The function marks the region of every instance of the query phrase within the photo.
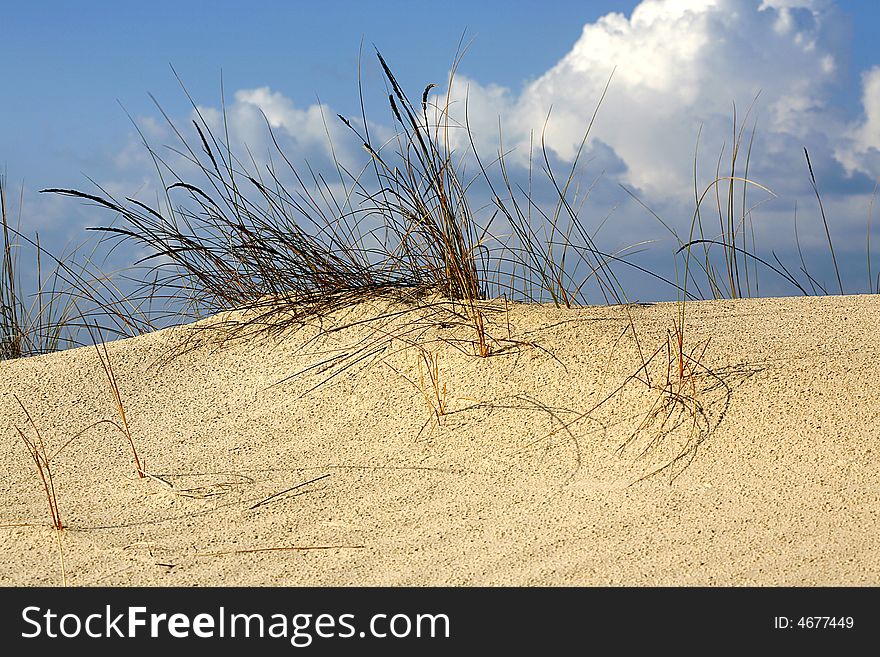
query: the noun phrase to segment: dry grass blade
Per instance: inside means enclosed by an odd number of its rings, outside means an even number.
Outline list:
[[[195,554],[196,557],[211,557],[242,554],[283,551],[305,551],[322,550],[345,549],[365,549],[366,545],[329,545],[325,546],[287,546],[259,548],[241,549]]]
[[[436,415],[438,419],[446,414],[447,410],[447,387],[445,382],[441,384],[440,380],[439,365],[439,354],[422,351],[421,356],[430,381],[431,397],[426,396],[426,399]],[[420,366],[420,378],[424,390],[424,379]]]
[[[842,282],[832,241],[823,203],[819,191],[807,149],[803,148],[808,167],[812,187],[816,196],[820,211],[830,253],[839,287],[840,294],[844,294]]]
[[[14,397],[24,413],[28,423],[35,434],[36,439],[31,438],[21,429],[17,427],[16,430],[24,443],[36,467],[49,505],[52,524],[57,531],[64,528],[61,518],[50,461],[50,457],[41,434],[28,411],[16,394]]]
[[[292,491],[321,480],[331,476],[332,474],[328,473],[304,482],[303,482],[265,498],[249,507],[248,510],[252,510],[264,505],[273,500]]]
[[[57,492],[50,462],[51,460],[41,433],[24,405],[18,396],[14,395],[16,401],[24,413],[28,423],[37,438],[31,438],[20,428],[16,427],[17,432],[24,443],[35,465],[49,506],[52,523],[55,532],[59,553],[60,565],[63,585],[67,586],[67,578],[63,547],[61,539],[61,532],[64,528],[58,503]]]
[[[872,274],[871,230],[874,205],[877,197],[878,189],[880,189],[880,178],[875,184],[870,200],[866,230],[867,273],[868,287],[868,292],[872,295],[875,290],[880,293],[880,274],[878,274],[877,282],[875,286]]]
[[[138,478],[144,478],[145,473],[138,455],[128,422],[117,380],[105,342],[98,343],[95,335],[87,323],[88,330],[103,370],[107,379],[113,400],[122,425],[116,425],[126,438],[131,449]]]

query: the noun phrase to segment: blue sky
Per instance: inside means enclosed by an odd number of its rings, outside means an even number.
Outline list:
[[[618,187],[625,184],[675,226],[684,227],[693,213],[693,151],[701,125],[701,170],[710,172],[722,148],[727,148],[732,103],[743,113],[759,90],[753,176],[777,194],[752,216],[762,246],[782,252],[791,251],[792,210],[798,203],[804,247],[816,256],[817,270],[829,274],[822,233],[803,160],[803,147],[809,148],[852,292],[864,289],[865,233],[873,185],[880,174],[880,52],[874,35],[880,27],[880,3],[869,0],[679,0],[551,2],[509,1],[501,2],[365,2],[13,3],[0,14],[0,58],[5,102],[0,103],[0,167],[6,167],[10,188],[24,190],[23,230],[39,230],[57,248],[105,218],[71,200],[37,195],[37,189],[52,186],[93,190],[87,176],[121,194],[136,195],[149,186],[150,171],[121,103],[160,145],[171,138],[147,93],[152,93],[173,119],[186,122],[190,109],[170,69],[172,63],[200,107],[218,108],[221,70],[228,102],[244,136],[255,134],[252,109],[264,111],[296,154],[318,161],[324,151],[309,112],[320,100],[328,115],[357,113],[357,59],[361,40],[365,46],[363,82],[377,108],[384,90],[370,47],[379,47],[403,84],[416,96],[428,81],[443,86],[461,35],[473,40],[459,70],[457,97],[467,94],[471,122],[481,130],[477,145],[489,153],[497,146],[499,119],[507,142],[525,154],[530,131],[540,129],[549,107],[554,107],[546,141],[561,166],[569,161],[613,66],[617,68],[590,143],[587,178],[603,174],[589,209],[600,218],[614,212],[602,235],[612,249],[639,239],[663,239],[663,229]],[[659,244],[666,259],[674,245]],[[374,120],[391,124],[380,110]]]
[[[174,65],[194,97],[208,104],[219,99],[221,70],[227,91],[268,85],[305,106],[317,97],[342,112],[356,109],[357,58],[360,43],[377,45],[393,64],[399,77],[416,85],[445,76],[462,33],[474,38],[464,69],[477,80],[515,87],[545,71],[563,56],[578,37],[583,24],[611,10],[630,11],[634,2],[493,2],[446,2],[442,12],[428,3],[339,1],[323,2],[152,2],[148,4],[109,2],[52,2],[18,3],[5,7],[0,23],[0,56],[4,86],[15,100],[1,106],[3,159],[13,179],[34,177],[35,186],[46,182],[39,171],[76,178],[85,165],[97,165],[131,127],[117,100],[135,116],[154,112],[147,92],[154,94],[171,113],[187,106],[168,64]]]

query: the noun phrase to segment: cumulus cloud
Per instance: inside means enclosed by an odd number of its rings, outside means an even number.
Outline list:
[[[614,12],[584,26],[580,39],[558,63],[517,94],[493,85],[483,86],[471,80],[459,80],[467,89],[471,125],[489,124],[501,114],[509,143],[517,142],[525,151],[530,134],[542,131],[547,115],[551,111],[544,136],[547,144],[563,161],[574,158],[588,121],[613,70],[611,87],[602,105],[591,138],[609,146],[626,165],[625,181],[652,194],[690,189],[692,157],[701,125],[704,151],[716,156],[726,138],[729,142],[731,116],[735,102],[741,117],[760,91],[761,129],[770,133],[792,135],[803,141],[818,124],[837,79],[842,30],[837,12],[831,3],[816,0],[643,0],[628,17]],[[821,128],[827,130],[827,116]]]
[[[525,165],[532,150],[543,143],[561,162],[570,162],[578,151],[586,128],[613,71],[613,76],[588,142],[588,154],[597,160],[594,168],[615,170],[618,179],[654,198],[691,194],[694,150],[699,136],[704,169],[710,173],[722,148],[729,153],[734,105],[741,120],[760,92],[754,111],[763,152],[755,151],[754,171],[784,166],[800,176],[802,145],[835,142],[827,149],[842,167],[840,175],[871,174],[880,133],[880,72],[865,74],[864,120],[847,124],[833,106],[846,53],[846,21],[831,0],[644,0],[627,16],[614,12],[584,26],[580,37],[558,63],[520,90],[514,90],[491,83],[482,84],[460,73],[449,93],[451,116],[462,127],[466,119],[479,149],[494,153],[502,135],[505,148],[514,150],[508,161]],[[364,161],[360,145],[336,118],[334,109],[318,103],[302,107],[276,89],[261,87],[238,90],[227,108],[227,119],[237,146],[247,145],[256,158],[270,148],[266,122],[295,157],[328,164],[335,157],[351,168]],[[466,150],[470,139],[461,127],[449,133],[453,146]],[[199,108],[214,128],[223,123],[218,108]],[[391,126],[370,125],[375,134],[390,137]],[[432,96],[435,105],[446,107],[446,89]]]
[[[199,104],[187,114],[160,120],[150,115],[137,117],[138,131],[131,134],[114,159],[117,174],[114,180],[102,180],[101,186],[118,200],[130,197],[153,206],[164,207],[166,202],[162,184],[168,185],[177,178],[208,190],[213,184],[204,174],[213,168],[193,124],[208,128],[207,142],[223,169],[231,153],[235,172],[268,181],[275,177],[293,194],[304,184],[313,198],[329,202],[328,210],[333,213],[332,198],[339,202],[351,193],[352,181],[346,173],[340,173],[339,165],[353,176],[358,176],[369,159],[357,138],[339,119],[334,109],[319,102],[302,106],[281,92],[265,87],[239,89],[225,106]],[[379,139],[388,139],[391,134],[390,128],[370,123],[370,131]],[[157,163],[164,179],[156,175]],[[320,183],[314,182],[313,175],[319,177]],[[150,151],[159,157],[156,161]],[[322,193],[314,193],[320,187]]]
[[[347,159],[349,134],[340,123],[333,109],[324,104],[314,103],[304,108],[297,107],[293,100],[283,94],[268,87],[260,87],[235,91],[233,102],[226,109],[226,118],[231,138],[240,149],[247,147],[258,162],[262,160],[265,153],[272,149],[270,130],[287,151],[298,160],[328,160],[334,157]],[[223,135],[223,116],[216,107],[200,107],[199,111],[213,131]]]
[[[862,104],[864,112],[863,118],[850,126],[847,135],[848,139],[844,143],[836,152],[836,156],[844,165],[849,173],[860,171],[877,176],[880,171],[880,66],[876,66],[862,75]]]

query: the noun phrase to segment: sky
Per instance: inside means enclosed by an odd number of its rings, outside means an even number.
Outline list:
[[[730,156],[734,106],[740,121],[749,113],[745,140],[755,130],[748,177],[755,182],[751,220],[761,252],[793,258],[794,214],[797,206],[799,238],[816,279],[834,291],[826,237],[803,154],[808,148],[848,293],[868,291],[866,241],[873,192],[880,173],[880,48],[874,35],[880,27],[880,3],[870,0],[690,0],[506,1],[424,3],[386,0],[371,2],[159,2],[12,3],[0,15],[0,75],[5,100],[0,105],[0,165],[16,198],[21,191],[21,226],[57,250],[87,237],[82,228],[107,223],[101,213],[72,199],[38,194],[45,187],[69,187],[94,192],[93,181],[122,196],[155,195],[157,181],[132,123],[132,118],[156,147],[175,140],[151,96],[175,123],[187,124],[193,111],[171,67],[207,117],[218,116],[222,88],[236,147],[266,148],[263,113],[293,157],[327,166],[329,131],[338,157],[355,162],[363,153],[334,117],[357,115],[359,74],[375,130],[391,130],[381,72],[372,52],[377,47],[414,98],[431,82],[444,95],[451,66],[463,38],[467,45],[450,93],[460,120],[465,107],[480,153],[497,153],[500,125],[513,176],[527,177],[530,146],[542,134],[553,164],[562,171],[573,161],[587,125],[608,84],[581,161],[584,179],[595,186],[583,208],[591,224],[603,223],[599,240],[609,251],[653,239],[647,262],[669,261],[677,245],[644,205],[685,235],[694,213],[694,162],[696,149],[700,189],[711,182],[719,156]],[[769,280],[766,294],[792,294],[790,285]],[[644,298],[670,296],[644,281]],[[874,244],[880,246],[880,222],[874,217]],[[880,250],[875,249],[874,271],[880,270]]]

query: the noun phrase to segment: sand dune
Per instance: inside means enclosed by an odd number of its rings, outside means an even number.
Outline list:
[[[279,337],[216,342],[220,333],[197,330],[218,324],[217,318],[108,345],[136,448],[150,477],[137,478],[127,441],[108,422],[93,427],[65,446],[51,461],[64,528],[60,534],[69,585],[879,585],[880,570],[880,297],[841,297],[698,302],[686,306],[685,349],[694,359],[681,387],[673,351],[667,390],[667,339],[678,309],[675,304],[569,309],[496,303],[488,315],[495,354],[486,359],[472,356],[469,328],[410,313],[327,332],[399,308],[390,301],[364,305]],[[94,347],[0,363],[0,524],[0,543],[0,585],[62,584],[58,546],[37,472],[16,429],[35,436],[14,396],[23,402],[52,453],[98,419],[119,420]],[[186,336],[196,339],[192,350],[167,358]]]

